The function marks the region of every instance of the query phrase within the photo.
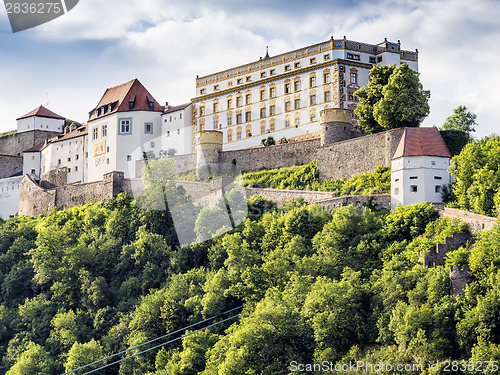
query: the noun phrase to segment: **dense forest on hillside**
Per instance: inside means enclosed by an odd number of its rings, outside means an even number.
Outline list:
[[[463,231],[464,225],[437,216],[431,206],[424,204],[402,207],[392,212],[345,206],[331,214],[314,205],[293,201],[280,210],[257,196],[248,202],[250,215],[240,226],[209,241],[179,248],[169,211],[140,209],[138,202],[152,197],[142,197],[135,201],[123,194],[108,202],[76,207],[37,218],[19,217],[0,223],[0,329],[1,371],[10,375],[63,373],[178,330],[178,334],[128,352],[125,356],[196,330],[189,325],[218,315],[211,323],[242,313],[233,319],[101,370],[98,374],[288,374],[294,371],[293,363],[331,362],[340,364],[358,360],[392,363],[432,363],[449,360],[500,360],[500,227],[476,239],[471,252],[459,248],[448,257],[447,264],[430,269],[421,267],[418,255],[453,233]],[[451,296],[448,265],[469,263],[476,281],[468,286],[463,296]],[[196,219],[195,232],[207,231],[206,221]],[[78,375],[123,356],[77,371]],[[243,306],[228,315],[224,312]],[[162,189],[174,188],[161,184]]]

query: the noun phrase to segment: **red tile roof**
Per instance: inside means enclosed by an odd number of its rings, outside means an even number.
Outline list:
[[[153,111],[159,112],[163,112],[163,108],[140,82],[138,79],[134,79],[126,83],[107,89],[97,105],[89,114],[89,121],[93,120],[99,117],[112,113],[129,111],[129,102],[134,102],[133,111],[150,111],[149,104],[151,101],[154,106]],[[101,109],[102,113],[98,116],[98,109]],[[110,104],[111,106],[111,110],[107,109]]]
[[[39,107],[25,115],[17,119],[18,120],[34,116],[40,117],[51,118],[60,119],[65,120],[65,118],[59,115],[58,115],[51,111],[41,105]]]
[[[183,104],[176,106],[170,106],[170,105],[165,108],[164,114],[165,114],[173,112],[180,110],[182,110],[188,107],[191,103],[190,102],[188,103]]]
[[[434,156],[451,158],[452,156],[442,138],[439,132],[436,128],[418,128],[406,127],[404,131],[399,143],[393,156],[393,159],[405,156]]]

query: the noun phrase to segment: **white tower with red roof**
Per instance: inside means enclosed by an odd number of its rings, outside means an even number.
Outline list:
[[[443,202],[442,196],[443,186],[451,184],[451,177],[448,171],[451,155],[440,134],[436,128],[405,128],[400,141],[391,161],[391,205],[393,209],[400,204],[404,206],[422,202],[439,203]]]
[[[40,105],[39,107],[23,116],[17,119],[17,132],[19,133],[34,130],[40,130],[54,132],[62,132],[65,122],[65,118],[55,113]]]

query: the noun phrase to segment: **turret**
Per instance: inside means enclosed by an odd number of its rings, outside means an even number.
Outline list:
[[[341,108],[330,108],[320,111],[320,123],[321,131],[320,135],[321,139],[321,146],[323,146],[334,143],[350,139],[352,138],[352,116],[349,110]]]
[[[204,179],[219,172],[219,163],[220,157],[219,155],[222,150],[223,140],[223,133],[216,130],[204,130],[197,133],[197,143],[196,147],[197,159],[196,165],[197,177],[199,179]]]

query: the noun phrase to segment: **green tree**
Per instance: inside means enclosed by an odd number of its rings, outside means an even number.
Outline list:
[[[274,139],[274,137],[270,136],[269,135],[266,139],[262,139],[261,144],[264,146],[268,146],[275,145],[276,143]]]
[[[65,371],[67,372],[78,368],[96,361],[103,358],[103,349],[100,343],[93,339],[86,343],[82,344],[75,342],[69,351],[67,359],[65,365]],[[103,363],[99,363],[101,364],[96,364],[77,371],[74,375],[79,375],[85,373],[89,371],[97,368],[103,365]]]
[[[7,375],[51,375],[55,372],[54,363],[49,354],[43,347],[37,344],[30,342],[24,352],[20,356],[16,362],[6,374]]]
[[[476,122],[477,115],[468,111],[467,107],[461,105],[454,109],[454,114],[448,117],[447,118],[442,127],[442,130],[456,130],[464,132],[468,135],[476,130],[477,123]]]
[[[431,110],[428,104],[430,92],[423,89],[417,73],[406,64],[396,68],[394,64],[388,67],[374,66],[370,74],[370,81],[367,87],[360,89],[354,94],[360,98],[360,103],[356,109],[356,113],[359,117],[359,123],[362,133],[374,133],[400,127],[418,127]]]

